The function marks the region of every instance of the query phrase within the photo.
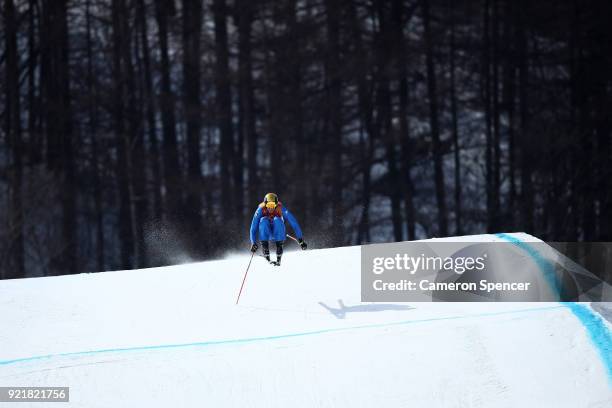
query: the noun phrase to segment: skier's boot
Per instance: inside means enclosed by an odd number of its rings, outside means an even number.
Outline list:
[[[282,254],[283,252],[283,241],[276,241],[276,265],[279,266],[280,266]]]
[[[270,262],[270,258],[269,243],[268,241],[262,241],[262,251],[263,255],[268,262]]]

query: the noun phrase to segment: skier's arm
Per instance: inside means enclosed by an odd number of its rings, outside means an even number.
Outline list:
[[[295,233],[298,240],[301,240],[303,236],[302,231],[296,219],[293,215],[287,208],[283,206],[282,209],[283,217],[287,219]]]
[[[251,244],[255,244],[257,236],[257,232],[259,225],[260,220],[262,216],[263,212],[262,208],[258,208],[254,214],[253,217],[251,224],[250,231],[250,238]]]

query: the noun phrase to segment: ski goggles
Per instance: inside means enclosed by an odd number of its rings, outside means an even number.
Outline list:
[[[277,204],[275,202],[270,201],[269,203],[268,201],[265,205],[268,209],[272,209],[276,208]]]

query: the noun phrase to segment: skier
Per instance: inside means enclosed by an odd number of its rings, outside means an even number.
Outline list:
[[[264,196],[264,201],[258,205],[252,220],[250,230],[251,252],[256,252],[258,248],[257,241],[257,234],[259,231],[259,238],[261,242],[263,255],[270,263],[279,266],[283,251],[283,244],[286,236],[284,219],[288,220],[296,235],[297,240],[302,250],[307,250],[307,245],[303,238],[301,229],[297,221],[291,212],[280,203],[276,194],[269,193]],[[269,241],[273,240],[276,244],[276,262],[270,261]]]

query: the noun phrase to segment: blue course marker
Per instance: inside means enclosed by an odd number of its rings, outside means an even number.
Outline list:
[[[597,350],[603,364],[608,374],[609,383],[612,385],[612,333],[601,316],[596,313],[590,308],[583,304],[575,302],[558,302],[563,306],[569,309],[576,318],[578,319],[585,329],[589,338]],[[554,266],[546,259],[534,248],[528,243],[508,234],[500,233],[495,236],[514,244],[530,255],[542,272],[546,281],[557,293],[560,293],[560,288],[554,272]]]

